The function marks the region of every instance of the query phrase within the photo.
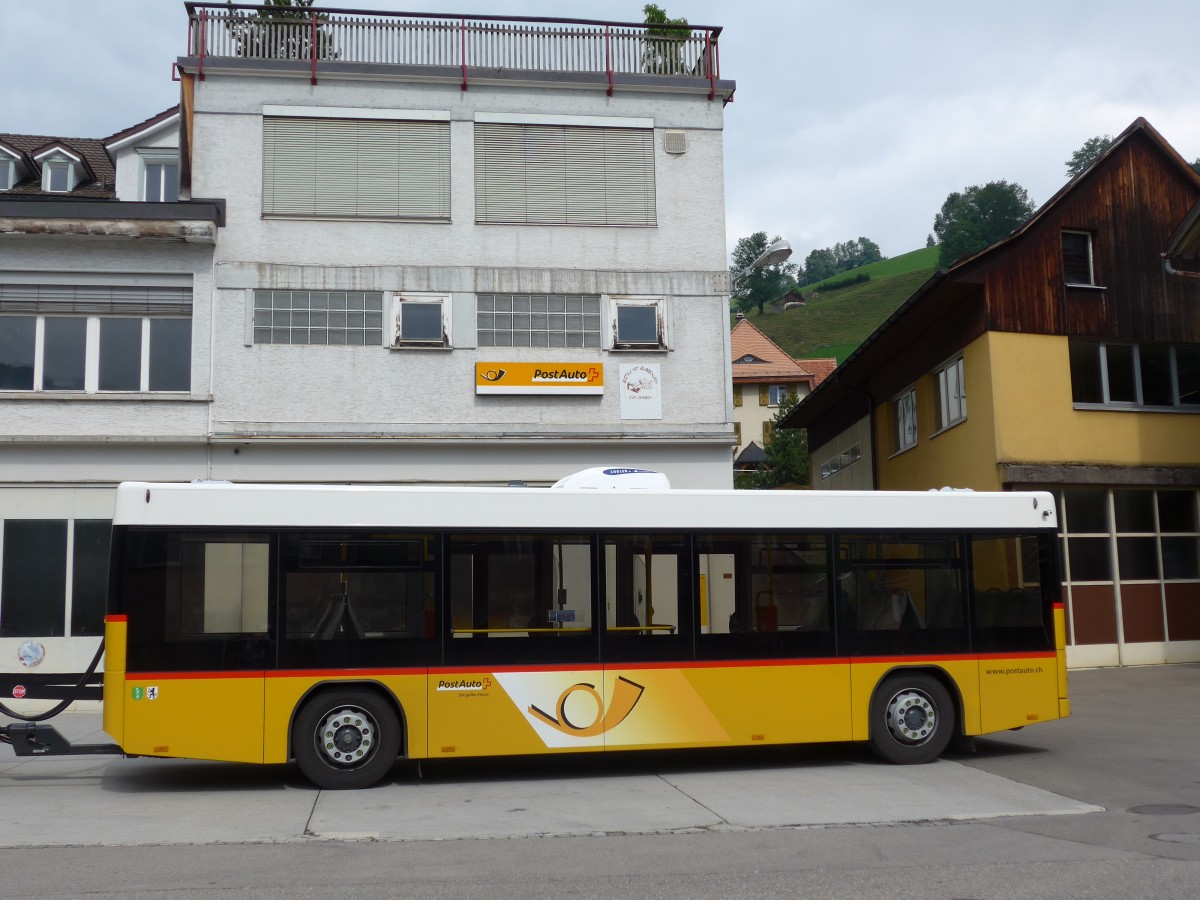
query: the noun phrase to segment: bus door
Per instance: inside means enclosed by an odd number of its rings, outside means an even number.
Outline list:
[[[602,746],[603,737],[592,727],[603,693],[596,632],[595,551],[591,535],[526,532],[455,534],[448,537],[448,616],[444,626],[444,664],[430,676],[428,691],[430,729],[429,752],[432,757],[522,754],[590,749]]]
[[[597,708],[584,719],[592,728],[603,734],[606,748],[686,746],[710,743],[715,734],[712,719],[687,670],[693,662],[693,637],[695,617],[690,544],[680,533],[614,533],[601,536],[603,624],[601,652],[604,663],[603,687]]]
[[[325,683],[351,681],[389,692],[398,706],[405,733],[403,753],[424,757],[426,745],[426,683],[428,666],[437,659],[438,649],[435,621],[438,558],[435,536],[421,533],[349,532],[339,533],[286,534],[281,538],[280,595],[280,670],[267,680],[267,745],[284,754],[290,720],[299,700],[315,687]]]

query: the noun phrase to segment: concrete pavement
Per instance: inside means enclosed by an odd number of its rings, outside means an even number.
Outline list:
[[[397,765],[390,779],[367,791],[317,791],[291,766],[264,767],[194,761],[103,757],[16,758],[9,747],[0,748],[0,792],[10,813],[0,820],[0,847],[115,846],[380,840],[408,841],[602,834],[635,834],[857,824],[890,824],[1090,813],[1101,808],[945,759],[928,766],[900,767],[877,762],[861,746],[832,746],[690,753],[446,762]],[[95,713],[66,713],[55,721],[61,732],[76,741],[105,741]]]

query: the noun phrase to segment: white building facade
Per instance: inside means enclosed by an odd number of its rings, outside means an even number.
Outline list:
[[[460,35],[477,55],[515,53],[528,39],[530,59],[554,58],[573,42],[603,40],[604,27],[566,24],[533,41],[524,25],[435,19],[399,22],[384,16],[353,24],[321,20],[337,59],[283,60],[241,57],[220,10],[212,10],[205,58],[194,28],[194,55],[180,59],[192,196],[227,198],[229,216],[216,251],[213,348],[215,372],[208,476],[233,480],[548,483],[582,467],[612,463],[664,470],[679,487],[728,487],[728,452],[732,440],[723,208],[722,109],[733,85],[697,75],[629,75],[608,80],[552,62],[524,69],[458,65]],[[701,29],[679,47],[699,64],[711,51],[711,35]],[[447,30],[453,38],[441,51],[434,41]]]
[[[295,23],[237,19],[220,3],[191,8],[190,46],[178,62],[182,105],[104,142],[114,170],[97,179],[98,193],[69,203],[40,191],[0,191],[0,376],[0,422],[0,671],[18,671],[17,648],[32,639],[45,645],[49,671],[82,671],[96,646],[104,584],[101,569],[115,487],[122,480],[547,484],[584,467],[613,464],[664,471],[677,487],[729,487],[733,437],[723,192],[722,111],[734,85],[717,77],[716,28],[657,43],[637,28],[562,23],[540,35],[524,21],[327,15],[294,33]],[[32,186],[38,159],[0,137],[0,147]]]

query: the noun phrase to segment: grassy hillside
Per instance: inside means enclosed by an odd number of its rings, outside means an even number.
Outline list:
[[[830,291],[822,292],[820,282],[800,290],[807,299],[807,306],[784,311],[782,307],[767,307],[762,316],[752,311],[748,319],[794,357],[836,357],[840,363],[897,308],[915,292],[936,270],[938,248],[925,248],[842,273],[826,281],[834,281],[859,273],[870,274],[870,281]]]

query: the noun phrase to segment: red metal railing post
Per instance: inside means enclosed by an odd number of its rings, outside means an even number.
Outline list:
[[[608,79],[608,83],[607,96],[611,97],[613,95],[614,87],[613,72],[611,60],[611,26],[606,25],[605,30],[606,43],[605,47],[606,51],[606,67]]]
[[[318,33],[317,24],[317,13],[311,13],[311,28],[310,49],[311,67],[310,84],[315,85],[318,83],[316,73],[317,49],[317,37]]]
[[[467,75],[466,48],[466,35],[465,16],[460,20],[461,38],[461,50],[462,78],[461,91],[465,92],[468,90]]]
[[[707,66],[710,83],[710,92],[707,100],[712,101],[715,96],[715,82],[712,35],[711,31],[706,31],[705,36],[705,48],[707,59]]]
[[[201,9],[200,22],[200,30],[198,76],[199,80],[205,81],[204,66],[204,61],[206,49],[207,13],[207,9]]]

